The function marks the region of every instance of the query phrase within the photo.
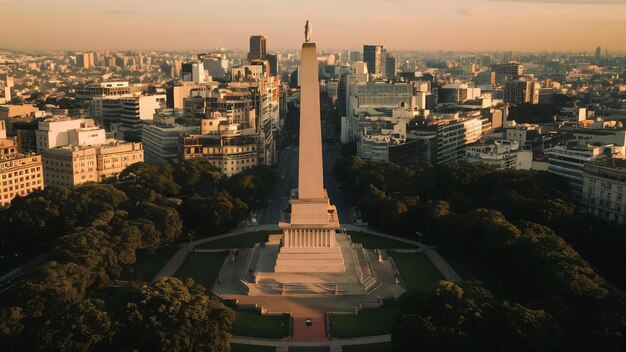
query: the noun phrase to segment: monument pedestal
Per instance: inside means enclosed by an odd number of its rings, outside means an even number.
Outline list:
[[[336,207],[331,205],[324,189],[321,198],[305,199],[296,198],[291,200],[291,216],[290,223],[280,223],[279,227],[283,229],[283,246],[279,252],[274,270],[277,273],[322,272],[344,272],[345,268],[342,253],[336,238],[336,230],[339,226],[336,214]]]
[[[250,296],[298,296],[341,295],[367,295],[380,286],[380,281],[376,277],[371,267],[371,255],[359,244],[353,244],[348,236],[344,234],[336,234],[336,247],[318,250],[307,248],[293,249],[282,247],[276,243],[269,242],[264,245],[257,245],[247,253],[244,261],[245,265],[240,271],[237,279],[239,287]]]

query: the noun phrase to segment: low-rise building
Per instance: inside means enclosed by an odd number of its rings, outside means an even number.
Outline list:
[[[625,195],[626,183],[626,160],[611,158],[598,161],[586,163],[584,167],[583,194],[582,201],[587,208],[588,212],[605,219],[609,221],[614,221],[620,223],[625,223],[626,217],[626,199]]]
[[[492,144],[479,143],[466,146],[466,161],[476,163],[484,163],[493,166],[498,170],[510,169],[527,170],[531,170],[533,155],[532,150],[528,147],[520,146],[519,141],[499,140],[495,140]]]
[[[13,140],[7,139],[0,139],[0,206],[7,206],[16,196],[24,196],[34,191],[44,189],[44,184],[41,155],[33,154],[24,154],[18,153],[16,144]]]

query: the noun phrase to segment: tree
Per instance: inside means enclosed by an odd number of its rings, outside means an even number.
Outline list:
[[[206,295],[202,286],[194,283],[192,279],[182,280],[174,278],[164,278],[154,283],[141,286],[129,303],[126,313],[126,322],[128,327],[125,332],[129,336],[122,339],[126,347],[136,348],[141,351],[209,351],[218,352],[230,350],[229,344],[231,327],[234,320],[234,312],[225,306],[217,299]]]
[[[194,195],[209,196],[217,192],[225,177],[218,168],[212,165],[209,160],[202,158],[196,158],[188,160],[182,160],[174,169],[173,174],[174,178],[181,188],[183,194],[188,195]]]
[[[161,194],[167,197],[178,195],[181,187],[175,182],[173,175],[173,167],[168,164],[135,163],[123,170],[118,177],[119,181],[138,186],[143,189],[152,191],[158,194]]]
[[[448,351],[453,350],[476,351],[504,350],[509,351],[553,351],[559,348],[558,342],[559,330],[554,320],[550,315],[538,310],[530,310],[522,306],[498,300],[479,281],[469,281],[462,284],[441,281],[430,290],[411,295],[403,299],[402,304],[403,317],[392,335],[392,339],[398,346],[400,351]]]

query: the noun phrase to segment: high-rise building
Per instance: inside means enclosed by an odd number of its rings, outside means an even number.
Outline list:
[[[534,104],[539,104],[539,95],[540,85],[534,80],[522,77],[522,78],[510,80],[506,81],[504,91],[504,102],[511,104],[523,104],[527,103]]]
[[[350,50],[348,59],[350,63],[352,63],[363,60],[362,59],[362,57],[361,52],[357,51],[351,51]]]
[[[248,58],[249,60],[262,59],[266,59],[266,44],[267,38],[263,35],[254,35],[250,37],[250,42]]]
[[[518,79],[523,73],[523,67],[521,64],[514,62],[505,63],[491,66],[491,82],[494,86],[503,84],[508,80],[514,79]]]
[[[595,51],[595,57],[596,61],[598,61],[602,59],[602,51],[600,46],[598,46]]]
[[[381,45],[363,45],[363,61],[367,62],[368,72],[371,74],[377,75],[381,75],[385,74],[385,48]]]
[[[270,67],[270,75],[275,76],[278,74],[279,69],[278,54],[267,54],[266,57]]]
[[[87,53],[78,53],[76,56],[76,65],[81,68],[88,68],[90,67],[90,63],[89,56]]]
[[[387,77],[391,79],[395,77],[397,72],[397,61],[396,57],[392,56],[387,56],[386,61],[386,67],[385,72]]]
[[[17,152],[17,147],[14,141],[9,139],[0,139],[0,206],[8,205],[17,196],[24,196],[34,191],[44,189],[44,184],[41,155],[32,154],[22,154]]]

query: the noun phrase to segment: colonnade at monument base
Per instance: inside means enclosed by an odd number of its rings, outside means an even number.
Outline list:
[[[283,246],[279,252],[274,270],[275,273],[288,272],[345,272],[344,262],[341,251],[337,243],[335,229],[313,228],[299,227],[294,225],[283,229]]]

